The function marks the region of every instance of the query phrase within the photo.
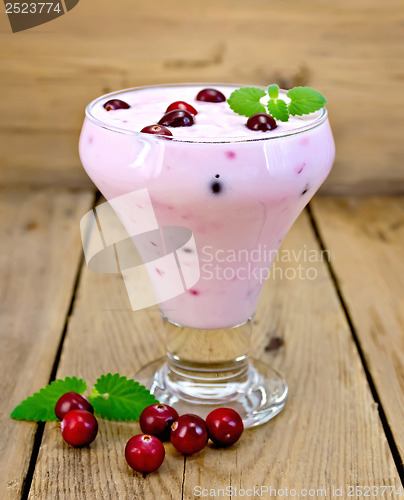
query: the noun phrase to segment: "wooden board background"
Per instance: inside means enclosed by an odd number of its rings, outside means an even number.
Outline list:
[[[89,186],[90,182],[81,167],[77,152],[77,143],[85,105],[93,98],[107,91],[140,84],[189,81],[226,81],[261,84],[276,82],[285,87],[307,83],[323,91],[329,99],[329,111],[337,145],[337,158],[334,170],[323,188],[324,192],[341,193],[402,192],[404,187],[404,121],[402,115],[404,100],[404,5],[401,0],[342,0],[335,2],[320,0],[220,0],[172,0],[168,3],[145,2],[138,0],[82,0],[70,13],[40,27],[13,35],[4,11],[0,11],[0,157],[1,179],[2,183]]]

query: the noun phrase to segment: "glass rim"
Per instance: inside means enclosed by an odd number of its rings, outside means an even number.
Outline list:
[[[115,97],[128,92],[153,88],[180,87],[198,87],[202,86],[209,87],[233,87],[235,89],[252,86],[265,90],[267,87],[248,84],[220,83],[216,82],[191,82],[186,83],[175,83],[148,85],[132,87],[111,92],[100,96],[92,100],[85,108],[85,116],[92,122],[102,128],[125,135],[130,135],[144,139],[147,137],[160,140],[167,137],[149,134],[120,127],[106,122],[96,117],[92,113],[93,107],[103,100],[110,97]],[[212,137],[205,138],[196,136],[194,137],[181,137],[169,136],[170,142],[192,143],[203,144],[214,144],[245,143],[272,140],[278,139],[303,133],[313,129],[324,123],[328,117],[327,109],[323,107],[319,116],[313,121],[305,125],[279,133],[276,133],[262,137],[222,137],[218,138]],[[281,93],[287,93],[286,89],[279,89]]]

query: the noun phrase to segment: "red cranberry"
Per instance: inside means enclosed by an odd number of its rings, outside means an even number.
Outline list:
[[[277,124],[273,117],[265,113],[256,113],[249,118],[246,124],[247,128],[257,131],[257,130],[264,131],[268,131],[277,128]]]
[[[206,424],[204,420],[196,415],[190,414],[186,414],[179,417],[171,426],[171,435],[170,439],[175,448],[181,453],[188,455],[195,453],[203,449],[207,443],[208,439],[208,436]]]
[[[198,113],[196,109],[191,105],[184,101],[176,101],[169,105],[167,109],[166,108],[166,113],[170,111],[181,109],[190,112],[194,117]]]
[[[154,436],[147,434],[140,434],[132,437],[127,443],[125,449],[125,457],[128,464],[134,471],[145,473],[157,470],[163,462],[165,457],[165,449],[161,441]]]
[[[173,408],[164,404],[156,404],[146,407],[141,414],[139,420],[140,427],[143,433],[153,435],[162,441],[166,441],[170,440],[171,425],[178,417],[177,411]]]
[[[62,420],[65,415],[70,411],[74,409],[80,409],[89,411],[90,413],[94,413],[94,409],[88,400],[79,394],[75,392],[68,392],[61,396],[57,402],[55,406],[55,414],[58,419]]]
[[[108,111],[122,109],[129,109],[130,105],[126,103],[126,102],[119,99],[113,99],[108,101],[102,106]]]
[[[189,111],[183,110],[174,110],[170,111],[163,116],[158,123],[160,125],[172,127],[177,127],[192,126],[194,122],[193,115]]]
[[[206,423],[208,430],[210,439],[218,446],[225,447],[234,444],[240,437],[244,429],[243,423],[240,415],[235,410],[228,408],[218,408],[209,413],[206,419]]]
[[[205,88],[198,93],[195,100],[202,101],[216,103],[220,102],[224,102],[226,99],[223,93],[215,89],[211,88]]]
[[[173,135],[171,131],[167,128],[161,125],[154,124],[156,125],[151,125],[144,127],[141,131],[141,132],[151,134],[165,136],[171,136]]]
[[[93,414],[85,410],[79,409],[75,409],[68,412],[64,417],[61,423],[61,430],[63,439],[72,446],[79,447],[90,444],[96,437],[98,430],[98,424],[96,419]]]

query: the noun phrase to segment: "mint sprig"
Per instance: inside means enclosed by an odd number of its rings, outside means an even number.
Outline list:
[[[54,381],[50,384],[23,401],[19,405],[15,407],[10,416],[15,419],[37,421],[58,421],[54,411],[56,403],[61,396],[68,392],[76,392],[80,394],[84,393],[87,387],[84,380],[73,377],[66,377],[65,379]]]
[[[109,374],[100,377],[97,381],[89,399],[94,408],[96,414],[98,414],[103,418],[110,420],[126,421],[139,419],[141,413],[145,407],[158,402],[154,396],[143,386],[136,381],[117,374]]]
[[[96,413],[102,417],[111,420],[121,420],[126,421],[138,419],[142,411],[146,406],[158,402],[154,396],[144,387],[134,380],[115,374],[109,374],[99,377],[92,391],[92,395],[88,397]],[[10,415],[13,419],[35,421],[57,421],[54,411],[56,403],[61,396],[68,392],[76,392],[82,395],[88,388],[84,380],[73,377],[67,377],[53,382],[27,398],[14,408]]]
[[[288,103],[283,99],[279,97],[279,89],[278,85],[274,84],[269,86],[266,93],[263,89],[252,87],[243,87],[234,91],[227,101],[231,109],[238,114],[249,117],[257,113],[264,113],[266,112],[276,119],[284,122],[288,121],[290,116],[299,116],[317,111],[323,107],[327,102],[325,96],[318,91],[310,87],[295,87],[289,90],[286,94],[290,101]],[[260,101],[266,96],[268,100],[266,106]]]

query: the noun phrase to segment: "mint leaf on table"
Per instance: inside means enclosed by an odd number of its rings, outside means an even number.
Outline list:
[[[318,91],[312,88],[308,87],[295,87],[287,92],[287,96],[292,100],[288,105],[288,110],[291,115],[299,115],[308,114],[316,111],[322,108],[327,102],[325,96]]]
[[[84,380],[73,377],[67,377],[64,379],[60,379],[52,382],[47,386],[43,388],[38,392],[27,398],[14,408],[10,416],[15,419],[37,421],[58,421],[54,411],[56,403],[61,396],[68,392],[75,392],[81,394],[85,392],[86,388],[86,384]]]
[[[286,122],[288,121],[289,117],[289,113],[287,105],[285,101],[281,99],[270,99],[267,105],[269,114],[274,118],[281,121]]]
[[[244,116],[249,117],[257,113],[265,113],[265,109],[264,105],[259,100],[267,94],[263,89],[252,87],[243,87],[232,92],[232,93],[227,101],[231,109],[238,114]]]
[[[268,94],[271,99],[277,99],[279,96],[279,87],[277,84],[273,84],[269,86],[267,90]]]
[[[148,406],[158,402],[154,396],[143,386],[136,381],[117,374],[113,375],[110,373],[100,377],[97,381],[90,397],[88,398],[93,406],[96,414],[98,414],[103,418],[110,420],[127,421],[134,420],[138,420],[143,409]]]

